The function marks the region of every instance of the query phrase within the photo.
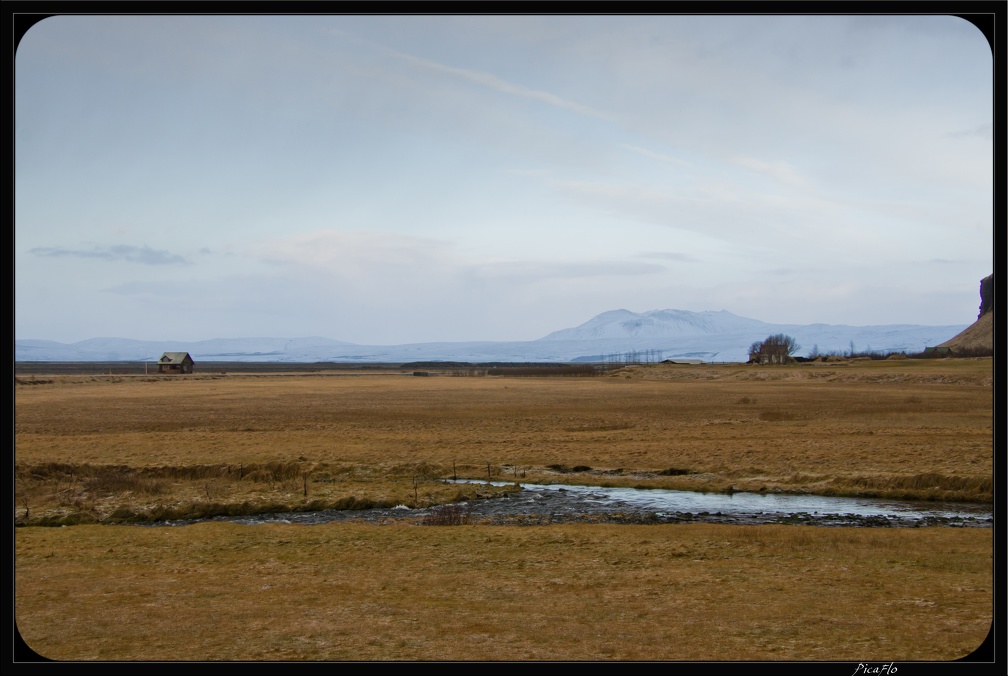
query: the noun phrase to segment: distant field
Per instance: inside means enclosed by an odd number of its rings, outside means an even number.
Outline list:
[[[352,364],[329,362],[310,363],[248,362],[200,362],[196,366],[194,375],[230,373],[273,373],[356,372],[399,371],[403,370],[399,364]],[[15,363],[15,375],[157,375],[157,364],[153,362],[39,362],[25,361]]]
[[[954,659],[978,647],[990,626],[994,536],[989,529],[898,529],[586,524],[542,527],[333,525],[248,527],[220,524],[174,529],[97,525],[164,517],[347,506],[443,503],[472,496],[435,480],[447,476],[494,478],[711,490],[763,490],[993,502],[993,361],[964,359],[857,361],[776,366],[652,364],[581,377],[484,374],[463,370],[331,368],[309,373],[250,371],[173,376],[15,371],[15,523],[82,524],[63,529],[20,527],[15,534],[17,627],[36,651],[63,659],[579,659]]]
[[[328,362],[306,363],[252,362],[199,362],[191,376],[233,374],[347,374],[370,375],[385,373],[393,374],[486,375],[595,375],[621,367],[617,364],[488,362],[484,363],[452,362],[376,363],[363,364]],[[152,362],[15,362],[15,375],[20,377],[52,375],[152,376],[157,375],[157,365]]]
[[[183,376],[18,375],[15,388],[16,514],[30,522],[46,517],[106,521],[112,514],[243,503],[248,509],[315,504],[429,504],[457,499],[457,489],[433,481],[446,476],[511,478],[520,471],[526,480],[725,491],[729,489],[991,502],[992,498],[993,377],[991,360],[865,361],[836,364],[806,364],[781,367],[654,365],[629,367],[594,377],[533,377],[517,368],[513,376],[450,377],[469,370],[421,371],[368,371],[344,368],[297,374],[260,370]],[[560,476],[555,467],[589,469]]]

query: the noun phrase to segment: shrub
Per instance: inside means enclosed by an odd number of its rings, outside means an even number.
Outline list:
[[[441,506],[435,509],[421,520],[423,525],[447,526],[460,525],[468,525],[472,523],[472,507],[467,505],[450,504]]]

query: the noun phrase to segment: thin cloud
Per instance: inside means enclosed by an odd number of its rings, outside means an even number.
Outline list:
[[[514,169],[506,169],[506,173],[517,176],[521,176],[535,178],[547,178],[550,176],[551,172],[545,169],[524,169],[516,168]]]
[[[321,230],[283,238],[266,240],[252,244],[247,252],[251,257],[265,262],[296,267],[363,271],[376,265],[400,267],[427,266],[434,267],[448,263],[451,255],[450,246],[447,242],[432,238],[416,237],[394,233],[375,233],[359,231]]]
[[[950,133],[949,136],[956,138],[977,136],[989,140],[993,140],[993,124],[983,124],[973,128]]]
[[[29,250],[32,254],[42,257],[71,257],[112,261],[122,261],[147,265],[186,265],[190,262],[182,256],[163,250],[153,249],[147,246],[139,247],[127,245],[114,245],[112,246],[95,246],[91,249],[74,249],[63,247],[36,247]]]
[[[759,173],[767,175],[779,182],[788,186],[801,187],[807,182],[796,172],[792,166],[784,162],[771,163],[749,157],[741,157],[731,160],[733,164]]]
[[[654,159],[664,162],[676,164],[687,167],[692,166],[689,162],[644,148],[623,143],[620,147],[645,156]]]
[[[740,218],[746,214],[744,207],[751,196],[729,187],[715,184],[681,190],[663,190],[657,187],[642,187],[637,185],[568,180],[553,183],[559,193],[581,205],[600,210],[617,219],[627,219],[671,227],[700,234],[707,238],[725,239],[752,238],[752,217],[747,220]]]
[[[572,101],[563,98],[551,93],[527,88],[504,80],[492,74],[455,67],[385,48],[387,52],[403,60],[429,70],[451,75],[503,93],[540,102],[555,107],[571,111],[576,113],[602,119],[611,120],[616,117],[609,113]]]
[[[528,282],[545,279],[573,279],[606,276],[629,276],[650,274],[665,271],[664,266],[654,263],[614,261],[586,261],[564,262],[511,260],[466,260],[448,241],[388,233],[346,232],[327,230],[256,244],[250,254],[263,261],[304,270],[312,268],[323,271],[325,275],[371,279],[373,284],[393,269],[396,279],[415,278],[418,283],[431,283],[435,278],[451,279],[455,274],[470,279]]]
[[[159,297],[179,296],[181,287],[189,286],[193,283],[160,281],[128,281],[99,289],[101,292],[127,296],[136,295],[145,295]]]
[[[498,262],[472,267],[469,274],[475,277],[503,279],[528,282],[546,279],[577,279],[613,276],[636,276],[664,272],[664,266],[656,264],[609,261],[575,262],[571,263],[556,263],[521,261]]]
[[[637,254],[637,257],[644,258],[649,258],[672,261],[679,262],[699,262],[698,258],[690,254],[678,252],[644,252]]]

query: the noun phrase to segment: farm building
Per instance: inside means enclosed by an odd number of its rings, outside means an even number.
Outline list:
[[[165,352],[158,361],[158,373],[193,373],[194,362],[188,352]]]

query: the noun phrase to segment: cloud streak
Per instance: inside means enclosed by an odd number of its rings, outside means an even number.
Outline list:
[[[781,184],[794,188],[803,188],[808,186],[808,182],[787,162],[778,162],[772,163],[749,157],[739,157],[732,161],[735,165],[770,177]]]
[[[90,249],[76,249],[64,247],[36,247],[29,249],[30,253],[40,257],[71,257],[87,259],[95,259],[107,261],[121,261],[146,265],[188,265],[189,261],[183,256],[164,250],[154,249],[148,246],[114,245],[104,246],[96,245]]]
[[[690,163],[684,160],[648,149],[624,143],[620,143],[620,147],[633,152],[662,162],[679,165],[685,167],[691,167]]]
[[[385,278],[414,280],[422,285],[462,278],[497,282],[528,283],[550,279],[571,279],[614,276],[636,276],[662,272],[665,268],[659,264],[616,260],[601,260],[569,262],[494,258],[463,255],[451,241],[392,233],[350,232],[327,230],[287,238],[258,242],[250,247],[247,254],[264,262],[302,273],[311,270],[313,275],[336,278],[353,278],[373,286],[386,285]],[[655,254],[654,258],[663,258],[662,254]]]
[[[637,257],[644,258],[650,258],[669,261],[691,263],[700,261],[697,257],[691,254],[682,252],[664,252],[656,251],[654,252],[642,252],[637,254]]]
[[[533,89],[509,82],[492,74],[448,65],[388,49],[385,50],[400,59],[423,69],[449,75],[509,95],[534,101],[587,116],[607,120],[616,119],[612,113],[601,111],[589,106],[565,99],[552,93]]]
[[[638,276],[659,273],[665,270],[664,266],[655,264],[615,261],[603,261],[566,263],[526,261],[509,261],[507,262],[494,262],[467,268],[468,275],[485,279],[526,283],[550,279],[581,279],[601,277],[615,277]]]

